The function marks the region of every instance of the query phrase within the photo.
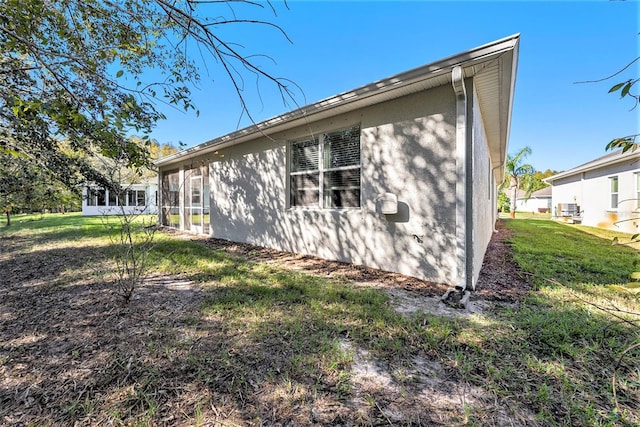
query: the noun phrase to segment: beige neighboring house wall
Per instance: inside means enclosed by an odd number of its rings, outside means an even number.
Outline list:
[[[559,220],[567,220],[559,210],[559,204],[573,203],[578,205],[581,214],[582,224],[597,227],[631,233],[637,233],[640,229],[640,213],[638,201],[640,193],[640,151],[623,153],[617,151],[548,178],[544,181],[551,183],[553,187],[553,196],[552,200],[554,217]]]
[[[515,81],[519,38],[518,34],[310,105],[156,161],[160,172],[161,224],[214,237],[381,269],[465,288],[474,286],[495,224],[497,184],[502,181]],[[349,166],[320,172],[319,189],[315,190],[315,171],[302,178],[296,161],[301,141],[316,138],[326,142],[345,129],[359,141],[359,161],[355,156]],[[342,140],[336,147],[318,144],[331,161],[343,159],[336,153],[347,144]],[[296,206],[305,196],[313,200],[317,190],[322,194],[314,206]],[[330,207],[345,200],[352,204],[347,207]],[[338,175],[344,178],[340,185],[332,184]],[[319,169],[327,167],[321,159]]]

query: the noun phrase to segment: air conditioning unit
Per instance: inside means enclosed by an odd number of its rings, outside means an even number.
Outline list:
[[[563,217],[568,217],[579,216],[579,206],[575,203],[559,203],[557,208],[558,216]]]

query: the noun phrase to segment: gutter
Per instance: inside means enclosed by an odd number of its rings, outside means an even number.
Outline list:
[[[640,160],[640,151],[623,153],[620,151],[611,153],[604,156],[568,170],[543,179],[542,181],[551,184],[556,180],[580,174],[585,172],[589,172],[604,167],[627,161],[633,161]]]
[[[380,80],[297,109],[289,112],[206,142],[155,161],[156,166],[164,166],[193,158],[231,145],[235,145],[252,139],[260,135],[271,134],[304,124],[325,113],[329,118],[337,108],[344,108],[350,111],[369,105],[373,105],[380,99],[384,100],[403,95],[406,90],[415,85],[425,84],[431,80],[444,76],[448,76],[450,68],[466,68],[469,78],[475,65],[491,61],[506,52],[512,51],[518,44],[519,34],[515,34],[456,55]]]

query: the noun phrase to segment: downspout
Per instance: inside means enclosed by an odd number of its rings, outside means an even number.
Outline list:
[[[462,289],[466,289],[468,280],[467,263],[468,252],[467,243],[467,139],[467,95],[464,80],[463,69],[459,66],[455,66],[452,71],[452,83],[456,98],[456,154],[455,152],[456,164],[456,224],[456,287]]]
[[[492,201],[496,209],[494,209],[493,226],[493,233],[497,233],[497,228],[496,228],[498,216],[497,209],[497,200],[499,195],[498,192],[499,188],[501,184],[496,183],[494,188],[495,194],[495,199],[493,200]],[[492,169],[491,170],[492,177],[496,178],[495,177],[495,171],[503,167],[506,161],[502,161],[500,164]]]

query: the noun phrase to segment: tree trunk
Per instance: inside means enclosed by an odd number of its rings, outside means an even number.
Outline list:
[[[10,212],[8,211],[6,211],[6,218],[7,220],[6,225],[7,227],[11,225],[11,221]]]
[[[511,210],[510,208],[510,218],[515,219],[516,204],[517,198],[517,185],[516,185],[512,187]]]

